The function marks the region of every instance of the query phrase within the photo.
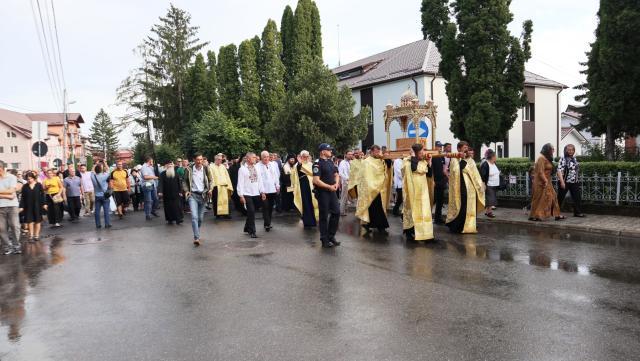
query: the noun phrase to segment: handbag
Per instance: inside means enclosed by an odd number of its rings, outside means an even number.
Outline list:
[[[52,197],[52,201],[57,204],[62,203],[64,200],[62,196],[63,195],[58,194],[54,194]]]
[[[500,183],[498,187],[498,190],[503,191],[507,189],[508,181],[507,177],[505,176],[501,176],[500,179]]]
[[[92,174],[92,175],[96,182],[97,186],[99,189],[103,194],[103,198],[104,200],[108,200],[111,196],[112,195],[112,191],[109,189],[105,190],[103,189],[101,184],[98,180],[95,174],[96,173]]]

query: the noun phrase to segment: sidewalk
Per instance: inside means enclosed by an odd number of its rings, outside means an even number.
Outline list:
[[[486,217],[483,212],[478,215],[478,223],[502,223],[526,226],[531,227],[578,231],[618,236],[627,237],[636,237],[640,238],[640,219],[636,217],[601,215],[592,215],[588,214],[583,218],[574,217],[569,213],[563,213],[566,219],[562,221],[556,221],[552,218],[546,221],[538,222],[528,221],[528,214],[521,209],[507,208],[499,208],[494,211],[496,218],[491,219]]]

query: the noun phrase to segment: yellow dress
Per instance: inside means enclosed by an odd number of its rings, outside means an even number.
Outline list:
[[[365,224],[370,223],[369,211],[369,207],[379,194],[382,202],[382,208],[386,217],[387,208],[389,204],[391,192],[391,187],[393,176],[393,167],[388,167],[384,159],[375,158],[370,156],[363,160],[358,172],[358,201],[355,215]]]
[[[212,179],[217,190],[217,202],[216,207],[217,215],[229,215],[229,198],[233,192],[233,187],[227,168],[223,165],[218,165],[214,164],[210,166],[210,179]]]
[[[415,236],[415,240],[430,240],[434,238],[431,210],[431,201],[427,175],[429,166],[426,160],[419,161],[415,173],[411,168],[411,157],[403,159],[402,169],[403,179],[403,230],[414,228]]]
[[[462,171],[460,169],[460,159],[452,158],[450,162],[449,193],[449,199],[447,217],[446,222],[452,232],[461,233],[477,233],[476,219],[477,209],[484,209],[485,200],[484,191],[482,187],[482,180],[474,160],[469,158],[465,159],[466,165]],[[463,177],[464,185],[466,192],[466,206],[461,210],[463,202],[461,198],[462,192],[462,188],[461,176]],[[464,222],[458,218],[462,211],[464,215]]]

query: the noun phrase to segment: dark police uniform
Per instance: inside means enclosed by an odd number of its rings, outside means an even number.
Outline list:
[[[336,245],[340,244],[335,239],[335,235],[337,231],[340,215],[340,208],[337,193],[318,187],[313,188],[318,202],[319,214],[319,219],[320,239],[324,245],[330,242]],[[313,176],[318,176],[323,183],[330,185],[336,184],[335,175],[339,170],[330,159],[317,159],[313,165]]]

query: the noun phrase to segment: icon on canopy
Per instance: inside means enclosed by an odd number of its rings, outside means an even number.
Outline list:
[[[419,137],[426,138],[427,138],[429,134],[429,130],[426,122],[421,120],[420,125],[420,133]],[[414,124],[412,121],[407,128],[407,133],[408,137],[416,137],[416,133]]]

